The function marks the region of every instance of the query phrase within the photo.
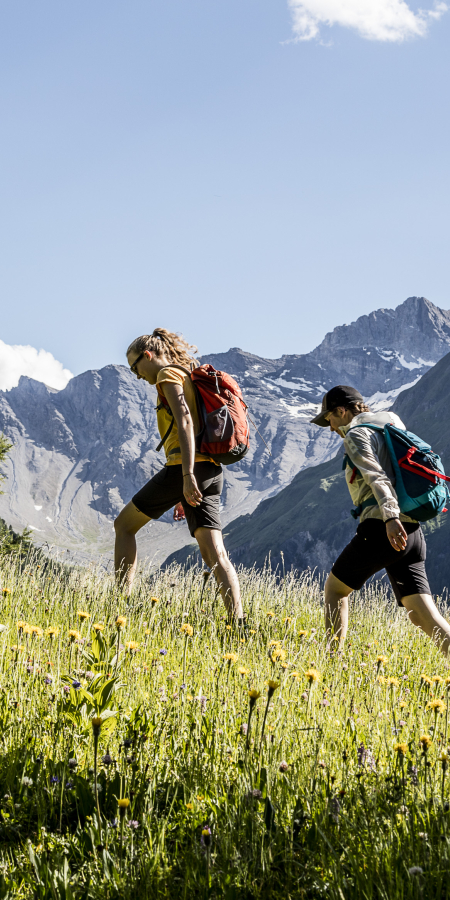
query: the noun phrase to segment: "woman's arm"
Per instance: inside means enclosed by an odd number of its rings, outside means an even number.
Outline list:
[[[186,501],[193,506],[197,506],[203,500],[193,473],[195,457],[195,437],[192,417],[185,397],[182,385],[171,382],[162,382],[160,385],[168,402],[177,426],[182,460],[183,482],[183,491]]]

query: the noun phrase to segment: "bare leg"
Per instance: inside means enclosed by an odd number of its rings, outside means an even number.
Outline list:
[[[450,639],[450,625],[439,612],[431,596],[426,594],[414,594],[402,598],[402,603],[408,612],[409,618],[413,625],[421,628],[436,644],[446,657],[449,655]]]
[[[235,619],[242,619],[243,613],[239,583],[236,572],[226,553],[223,542],[222,531],[201,527],[195,531],[195,537],[199,545],[200,552],[205,563],[214,570],[214,574],[222,596],[228,614]]]
[[[137,552],[135,535],[150,519],[138,510],[130,501],[119,514],[114,523],[116,535],[115,546],[115,570],[117,583],[122,587],[126,596],[130,595],[135,574],[137,561]]]
[[[325,584],[325,623],[326,633],[330,642],[334,634],[339,638],[339,649],[343,649],[348,627],[348,598],[353,589],[346,585],[330,573]]]

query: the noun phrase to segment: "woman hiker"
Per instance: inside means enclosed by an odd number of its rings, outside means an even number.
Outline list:
[[[321,412],[311,421],[317,425],[329,428],[343,438],[345,451],[351,461],[346,467],[346,479],[354,506],[363,508],[355,536],[344,549],[334,564],[325,584],[325,623],[328,636],[338,635],[340,649],[344,645],[348,624],[348,599],[353,590],[359,590],[372,575],[385,568],[398,604],[406,609],[411,622],[431,637],[446,656],[449,652],[450,638],[450,626],[437,609],[433,601],[425,569],[426,545],[420,523],[400,513],[395,487],[394,473],[383,434],[367,428],[350,429],[365,422],[382,426],[389,422],[402,429],[406,428],[398,416],[390,412],[372,413],[358,391],[348,386],[336,386],[324,395]]]
[[[157,519],[174,506],[174,520],[186,518],[191,535],[197,540],[203,560],[214,572],[228,615],[240,624],[244,623],[238,578],[224,548],[219,510],[223,481],[222,466],[195,451],[195,435],[198,431],[198,419],[194,387],[188,375],[174,366],[180,366],[189,371],[198,364],[191,354],[198,351],[178,335],[163,328],[156,328],[152,334],[139,337],[130,344],[126,354],[129,366],[136,377],[156,386],[167,402],[173,415],[159,402],[157,409],[157,424],[162,439],[173,424],[164,445],[166,464],[132,499],[123,509],[115,520],[115,567],[117,578],[128,595],[131,591],[137,564],[136,533],[152,519]]]

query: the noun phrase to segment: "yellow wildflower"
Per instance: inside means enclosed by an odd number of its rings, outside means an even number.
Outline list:
[[[399,681],[397,678],[393,677],[390,677],[386,679],[386,684],[387,684],[392,687],[399,686]]]
[[[181,631],[187,636],[192,636],[193,634],[193,627],[189,624],[186,623],[181,626]]]
[[[94,630],[97,632],[102,632],[104,629],[104,625],[100,623],[94,623],[92,626],[93,630]]]
[[[320,680],[321,676],[319,672],[316,669],[312,668],[305,672],[305,676],[310,683],[311,684]]]
[[[90,618],[90,614],[88,612],[81,610],[79,610],[78,613],[77,613],[80,620],[81,622]]]
[[[270,680],[267,682],[268,688],[269,699],[271,697],[280,684],[280,682]]]
[[[431,680],[433,683],[440,684],[443,682],[443,678],[442,677],[438,675],[433,675],[435,676],[432,676]]]
[[[281,640],[271,640],[269,643],[269,647],[276,647],[280,645],[281,644]]]
[[[299,672],[295,671],[290,673],[290,677],[299,678],[301,678],[301,674]]]
[[[27,627],[28,623],[22,620],[17,623],[17,627],[20,633],[24,628]]]
[[[426,685],[430,686],[432,682],[430,677],[424,674],[422,674],[421,677],[421,681],[422,685]]]
[[[283,624],[290,624],[292,622],[292,618],[288,616],[283,619]]]
[[[55,637],[59,635],[60,629],[52,626],[50,626],[46,631],[46,635],[52,639]]]
[[[31,633],[36,636],[40,638],[43,634],[43,629],[38,626],[30,626],[31,628]]]
[[[407,754],[408,750],[408,745],[405,743],[396,743],[394,746],[394,751],[401,755],[401,756],[405,756]]]
[[[286,658],[286,651],[280,647],[276,647],[272,652],[271,657],[272,661],[281,660],[279,661],[284,661]]]
[[[229,664],[237,662],[239,656],[235,653],[231,652],[223,655],[223,659],[229,663]]]
[[[123,798],[118,800],[118,804],[119,808],[127,809],[128,808],[130,804],[130,800],[126,798]]]
[[[268,611],[266,614],[267,616],[271,618],[275,615],[273,611]]]
[[[194,808],[192,803],[186,803],[186,809],[190,811],[194,810],[192,809]]]
[[[400,701],[399,704],[399,708],[401,709],[405,709],[403,708],[407,707],[407,703],[404,701]]]
[[[446,709],[446,705],[443,700],[439,699],[435,699],[428,702],[426,708],[434,711],[437,715],[438,713],[442,714]]]
[[[151,603],[154,605],[158,603],[159,602],[159,598],[155,597],[151,597]]]
[[[116,619],[116,626],[118,630],[119,630],[124,627],[125,627],[126,623],[127,620],[125,616],[118,616]]]
[[[379,655],[378,657],[377,655],[377,661],[378,667],[380,667],[387,664],[389,660],[388,657],[383,655]]]
[[[298,635],[300,637],[302,637],[307,636],[308,632],[305,630],[299,630]]]
[[[78,642],[82,640],[82,636],[81,635],[78,631],[74,630],[69,630],[68,635],[71,643],[76,642]]]
[[[3,588],[2,592],[4,596],[6,596],[11,593],[11,590],[7,588]]]
[[[252,689],[248,691],[248,693],[250,701],[250,706],[253,707],[260,696],[260,692],[254,689]]]
[[[244,675],[242,676],[250,674],[250,669],[243,667],[245,666],[239,666],[238,669],[239,674]]]
[[[126,648],[129,652],[136,651],[139,649],[139,644],[135,641],[128,641],[124,643]]]
[[[420,737],[419,741],[424,751],[425,752],[429,751],[428,750],[432,745],[432,738],[428,735],[424,734]]]

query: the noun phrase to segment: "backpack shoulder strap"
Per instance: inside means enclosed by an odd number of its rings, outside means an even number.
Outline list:
[[[175,420],[169,404],[162,390],[156,385],[157,392],[161,402],[156,407],[156,411],[157,411],[163,408],[170,414],[172,418],[169,427],[156,448],[156,452],[160,452],[168,438],[174,426]],[[184,367],[177,364],[173,364],[164,367],[160,371],[169,368],[176,368],[184,372],[185,374],[190,376],[190,371]]]

